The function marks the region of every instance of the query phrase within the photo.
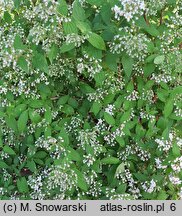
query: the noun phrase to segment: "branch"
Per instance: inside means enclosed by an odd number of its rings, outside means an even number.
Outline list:
[[[161,10],[160,21],[160,25],[162,25],[163,21],[163,10]]]
[[[149,19],[148,21],[146,14],[146,10],[144,13],[144,15],[143,15],[147,25],[149,25]]]

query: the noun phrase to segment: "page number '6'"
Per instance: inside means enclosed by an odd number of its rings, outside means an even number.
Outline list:
[[[171,211],[175,211],[176,209],[176,204],[175,203],[171,203],[170,208]]]

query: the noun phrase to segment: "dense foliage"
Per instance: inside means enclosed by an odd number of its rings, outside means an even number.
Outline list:
[[[177,0],[69,0],[0,0],[0,199],[180,199],[182,195],[182,158],[181,154],[182,142],[181,124],[182,116],[182,89],[181,85],[182,53],[182,1]]]

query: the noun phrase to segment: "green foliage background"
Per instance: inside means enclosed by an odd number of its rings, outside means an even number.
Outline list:
[[[181,148],[182,144],[181,124],[182,116],[182,89],[181,85],[182,53],[182,30],[181,1],[171,0],[156,1],[154,0],[133,2],[132,14],[127,14],[124,7],[126,1],[112,0],[84,0],[67,1],[63,0],[51,1],[10,0],[0,2],[0,199],[7,199],[178,199],[182,196],[181,186],[182,174],[181,170],[182,164]],[[117,11],[124,11],[119,16]],[[145,2],[145,8],[141,5]]]

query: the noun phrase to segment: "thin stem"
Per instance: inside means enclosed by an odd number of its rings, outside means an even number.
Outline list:
[[[143,15],[147,25],[149,25],[149,20],[147,19],[146,10],[144,13],[144,15]]]
[[[163,10],[161,10],[160,21],[160,25],[162,25],[163,21]]]

